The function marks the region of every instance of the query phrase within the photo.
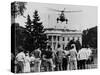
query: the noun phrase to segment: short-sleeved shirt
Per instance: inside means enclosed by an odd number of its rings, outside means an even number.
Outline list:
[[[19,52],[21,53],[18,53],[16,57],[17,61],[24,61],[25,57],[25,56],[24,52]]]
[[[64,52],[62,48],[58,48],[57,51],[57,55],[58,57],[62,57],[63,56],[63,52]]]
[[[35,58],[40,58],[41,56],[41,51],[39,50],[35,50],[34,53]]]
[[[58,48],[56,53],[57,55],[57,62],[60,63],[61,63],[64,55],[64,52],[62,48]]]
[[[77,56],[77,52],[75,48],[71,49],[69,52],[71,61],[72,60],[76,60]]]

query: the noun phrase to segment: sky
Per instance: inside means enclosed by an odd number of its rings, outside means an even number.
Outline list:
[[[34,10],[38,10],[38,11],[41,21],[42,22],[44,27],[47,28],[63,28],[70,29],[79,30],[83,30],[89,28],[91,28],[97,25],[97,7],[95,6],[89,6],[69,5],[65,4],[67,5],[58,4],[54,4],[38,3],[32,3],[30,2],[26,4],[26,10],[24,12],[24,17],[25,15],[27,17],[28,13],[31,17],[31,20],[33,16]],[[68,20],[68,24],[65,23],[67,22],[63,22],[61,23],[62,22],[57,23],[56,19],[58,18],[56,17],[59,17],[60,12],[56,12],[49,9],[63,10],[65,7],[65,11],[77,11],[81,10],[81,12],[75,12],[69,13],[65,13],[65,16]],[[23,16],[19,16],[14,20],[22,26],[25,26],[25,23],[27,18],[22,17]]]

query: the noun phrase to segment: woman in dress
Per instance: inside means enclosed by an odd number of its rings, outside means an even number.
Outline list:
[[[30,72],[30,61],[29,52],[26,52],[26,54],[24,64],[24,72],[27,73],[25,72]]]
[[[34,54],[31,54],[30,60],[31,60],[30,64],[31,68],[31,72],[35,72],[35,58]]]

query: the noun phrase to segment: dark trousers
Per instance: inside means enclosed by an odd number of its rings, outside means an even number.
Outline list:
[[[61,71],[62,69],[62,63],[57,63],[57,71]]]
[[[24,65],[22,61],[18,61],[17,66],[16,64],[17,68],[17,72],[15,73],[22,73],[23,71],[23,69]]]
[[[79,60],[78,63],[78,68],[81,69],[85,69],[86,62],[85,58],[84,60]]]
[[[62,66],[63,70],[67,70],[68,61],[67,58],[63,58],[63,61]]]
[[[80,69],[80,62],[81,61],[77,60],[77,68]]]
[[[11,72],[15,73],[15,65],[14,60],[11,60]]]
[[[57,62],[57,66],[56,64],[57,70],[57,71],[61,71],[62,69],[62,62],[63,58],[62,57],[58,57]]]

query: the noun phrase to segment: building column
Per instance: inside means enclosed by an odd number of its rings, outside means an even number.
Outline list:
[[[56,43],[55,49],[57,49],[58,43],[57,37],[58,38],[56,35],[56,41],[55,39]]]
[[[82,45],[82,37],[79,37],[80,44]]]
[[[66,47],[68,43],[68,39],[69,38],[65,37],[65,42],[64,40],[65,44],[65,48]]]
[[[53,42],[54,40],[53,39],[53,35],[51,38],[52,43],[51,48],[52,46],[52,50],[54,50]]]

